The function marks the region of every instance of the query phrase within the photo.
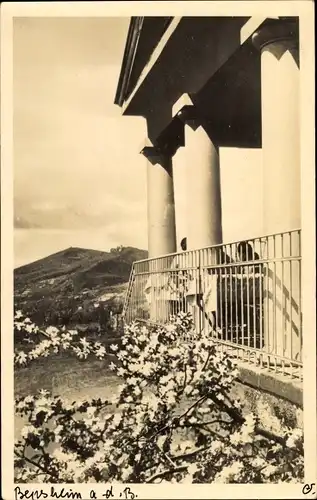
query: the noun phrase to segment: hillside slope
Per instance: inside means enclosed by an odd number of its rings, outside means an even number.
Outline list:
[[[71,308],[73,312],[82,305],[87,309],[94,302],[102,297],[120,297],[122,302],[128,282],[132,264],[136,260],[147,258],[147,252],[133,247],[125,247],[120,251],[105,252],[81,248],[71,247],[34,262],[15,269],[14,274],[14,287],[15,307],[23,310],[29,314],[42,310],[41,319],[50,310],[64,309]]]

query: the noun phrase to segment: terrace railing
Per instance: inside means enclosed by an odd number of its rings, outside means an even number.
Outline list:
[[[196,330],[207,329],[211,336],[233,355],[244,361],[298,378],[302,378],[302,325],[301,302],[301,230],[295,230],[286,232],[190,251],[134,262],[123,312],[126,322],[145,321],[157,324],[167,323],[171,316],[180,311],[192,313]]]

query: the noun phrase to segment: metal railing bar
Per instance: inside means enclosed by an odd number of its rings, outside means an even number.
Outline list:
[[[291,256],[287,257],[272,259],[251,260],[246,262],[236,261],[232,263],[224,264],[207,264],[201,267],[206,270],[210,269],[218,269],[236,267],[243,267],[254,266],[262,264],[266,264],[275,262],[277,263],[281,262],[298,261],[302,260],[301,256]],[[170,267],[166,268],[158,269],[154,271],[147,271],[135,272],[136,275],[151,275],[155,272],[156,273],[167,273],[183,271],[197,270],[197,267],[190,266],[182,267],[172,268]],[[255,274],[261,274],[258,270]],[[237,273],[237,275],[241,274],[245,273]],[[135,264],[138,264],[138,260]]]
[[[261,236],[248,238],[243,238],[243,240],[238,240],[230,241],[226,243],[222,243],[210,246],[204,247],[205,249],[209,249],[220,248],[226,245],[232,245],[236,244],[237,245],[243,241],[250,243],[254,242],[259,239],[264,240],[262,239],[267,239],[275,235],[282,234],[290,233],[291,234],[296,233],[300,233],[302,229],[298,228],[290,231],[285,231],[281,233],[272,233]],[[137,263],[146,262],[157,261],[155,260],[166,258],[170,259],[176,256],[181,252],[172,252],[174,253],[164,254],[157,257],[152,257],[147,259],[143,259],[136,261]],[[197,252],[203,249],[199,248],[197,249],[188,250],[181,253],[185,255],[191,252]]]

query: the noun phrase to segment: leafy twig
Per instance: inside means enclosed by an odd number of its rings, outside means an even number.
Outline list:
[[[184,364],[184,379],[182,393],[185,390],[187,381],[187,375],[186,364]]]
[[[20,458],[23,459],[32,465],[40,470],[45,474],[50,475],[52,478],[57,479],[58,479],[58,475],[48,471],[38,463],[34,461],[28,457],[20,454],[15,451],[15,455]]]
[[[187,453],[179,455],[175,455],[171,457],[175,460],[179,460],[183,459],[192,458],[196,456],[198,454],[204,451],[205,451],[211,447],[211,445],[209,445],[197,449]]]
[[[188,466],[180,466],[170,469],[168,469],[159,473],[157,473],[150,477],[146,482],[147,483],[151,483],[157,479],[162,478],[171,474],[173,474],[179,472],[183,472],[187,470],[188,468]]]
[[[202,369],[202,371],[206,371],[205,370],[208,364],[210,357],[211,353],[211,349],[209,347],[208,354],[206,360]]]
[[[205,395],[203,396],[189,407],[179,418],[179,420],[183,419],[188,413],[205,400],[207,399],[207,396]]]

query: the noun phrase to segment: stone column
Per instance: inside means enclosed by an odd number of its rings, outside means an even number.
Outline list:
[[[186,149],[188,156],[186,164],[187,187],[188,199],[188,249],[195,249],[222,243],[221,197],[220,184],[219,153],[217,147],[213,144],[202,126],[198,127],[195,131],[188,123],[185,127],[185,133]]]
[[[212,142],[206,131],[204,120],[199,117],[199,113],[194,106],[185,106],[178,113],[179,118],[184,121],[185,129],[186,167],[188,211],[188,219],[187,226],[188,230],[187,239],[187,243],[188,249],[197,249],[222,243],[222,224],[221,201],[219,151],[217,145]]]
[[[147,200],[148,222],[148,247],[150,259],[176,252],[176,236],[175,211],[172,160],[172,156],[166,153],[161,152],[158,148],[152,147],[144,147],[142,153],[148,158],[147,173]],[[166,322],[169,318],[169,302],[167,293],[161,291],[166,280],[167,274],[163,269],[168,268],[170,260],[169,258],[158,259],[150,260],[149,265],[150,278],[148,284],[150,287],[150,320],[157,322]]]
[[[163,154],[154,147],[147,147],[141,152],[148,158],[147,173],[147,202],[148,224],[148,244],[149,258],[156,257],[176,252],[176,236],[175,213],[174,190],[173,180],[172,157],[166,154]]]
[[[188,256],[189,266],[193,268],[191,272],[194,282],[190,293],[188,293],[187,302],[192,311],[197,330],[208,327],[210,320],[215,318],[209,310],[208,322],[203,308],[202,298],[207,286],[204,266],[212,262],[216,264],[216,256],[213,250],[203,254],[199,250],[205,247],[209,247],[222,243],[222,225],[221,202],[220,171],[218,147],[212,141],[206,131],[208,125],[197,109],[190,101],[189,96],[184,96],[174,107],[178,117],[184,124],[185,130],[184,136],[185,150],[185,172],[187,183],[187,249],[195,251]],[[217,287],[217,278],[215,278],[213,287]],[[217,306],[215,302],[214,307],[217,315]]]
[[[299,77],[298,29],[295,22],[272,21],[260,28],[253,36],[253,43],[261,52],[262,147],[263,151],[264,223],[265,234],[270,234],[299,229],[301,225],[300,186],[300,139],[299,116]],[[278,236],[269,238],[267,245],[267,258],[276,261],[267,266],[264,281],[264,338],[265,350],[292,359],[301,359],[300,277],[299,258],[292,261],[287,257],[300,255],[300,242],[297,232],[283,238]],[[282,263],[282,258],[287,259]]]

